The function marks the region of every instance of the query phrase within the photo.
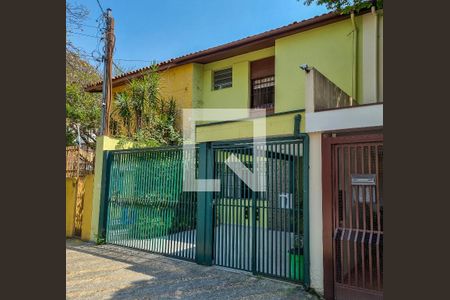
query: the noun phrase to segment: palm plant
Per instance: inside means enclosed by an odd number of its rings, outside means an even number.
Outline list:
[[[115,108],[113,112],[115,114],[121,119],[123,124],[126,129],[127,136],[131,138],[131,123],[132,119],[131,102],[131,98],[129,94],[130,93],[123,92],[125,93],[120,93],[116,95],[115,104]]]
[[[127,90],[117,94],[115,98],[115,116],[120,119],[127,131],[127,139],[122,142],[131,142],[138,147],[152,147],[162,145],[180,144],[181,140],[181,135],[175,126],[177,111],[175,99],[171,98],[167,100],[163,99],[160,95],[160,78],[155,65],[151,67],[151,71],[140,78],[131,80]]]

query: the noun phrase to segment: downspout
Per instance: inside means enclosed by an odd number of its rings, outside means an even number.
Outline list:
[[[357,71],[358,41],[358,31],[355,20],[355,15],[353,10],[351,13],[351,20],[353,28],[353,59],[352,86],[352,95],[350,98],[350,105],[353,105],[353,100],[355,100],[357,96]]]
[[[377,14],[375,6],[371,6],[371,12],[372,14],[375,18],[375,55],[375,83],[375,102],[379,102],[379,54],[378,37],[379,33],[378,24],[378,14]]]

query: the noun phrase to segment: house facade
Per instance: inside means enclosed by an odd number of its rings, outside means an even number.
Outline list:
[[[178,108],[222,109],[249,108],[266,109],[267,138],[293,138],[299,133],[308,135],[309,158],[308,265],[305,271],[309,273],[310,286],[328,299],[347,299],[352,296],[361,299],[383,299],[383,201],[382,197],[383,119],[383,11],[372,9],[353,15],[326,14],[282,27],[226,44],[173,59],[159,64],[162,81],[162,95],[177,100]],[[278,177],[269,189],[281,203],[269,197],[260,217],[266,232],[279,230],[278,219],[290,223],[283,228],[289,228],[295,217],[284,217],[294,205],[290,203],[297,181],[306,179],[282,168],[297,167],[292,157],[302,152],[293,146],[274,145],[270,152],[278,161],[267,168]],[[242,119],[217,122],[207,121],[196,126],[196,143],[238,142],[253,137],[253,124],[249,121],[259,117],[250,113]],[[114,93],[123,90],[129,80],[149,70],[145,68],[113,78]],[[231,176],[224,175],[231,190],[242,189]],[[101,91],[101,82],[86,88],[90,92]],[[221,191],[226,199],[241,199],[242,195],[225,196],[232,192]],[[282,188],[285,181],[295,182],[288,188]],[[273,265],[262,257],[263,272],[267,272],[263,264]],[[217,153],[225,153],[225,148],[218,147]],[[273,275],[284,272],[281,266]],[[221,210],[214,217],[221,220]],[[232,222],[240,224],[241,217]],[[271,243],[276,244],[272,233]],[[281,162],[281,156],[287,157]],[[226,261],[221,265],[228,266]]]

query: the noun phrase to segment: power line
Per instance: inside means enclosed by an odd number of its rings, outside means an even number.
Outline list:
[[[131,59],[114,58],[114,60],[122,61],[139,62],[146,62],[153,63],[154,61],[147,60]],[[82,57],[89,58],[91,58],[95,60],[99,59],[94,56],[95,55],[83,54],[79,53],[78,55]]]
[[[82,26],[93,28],[98,29],[98,26],[92,25],[90,25],[82,23],[81,26],[84,27]]]
[[[127,59],[113,58],[116,60],[123,61],[138,62],[145,62],[152,63],[153,61],[144,60],[134,59]]]
[[[82,33],[70,31],[69,31],[66,33],[80,35],[82,36],[89,37],[97,39],[101,39],[103,37],[99,36],[96,36]]]
[[[96,0],[97,3],[100,9],[103,14],[105,13],[102,7],[100,2],[98,1],[100,0]]]

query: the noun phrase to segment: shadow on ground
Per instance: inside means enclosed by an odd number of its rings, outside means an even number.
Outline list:
[[[232,272],[216,267],[206,267],[190,262],[170,258],[145,252],[112,245],[97,245],[74,240],[67,240],[66,244],[67,260],[67,299],[319,299],[308,293],[300,286],[237,272]]]

